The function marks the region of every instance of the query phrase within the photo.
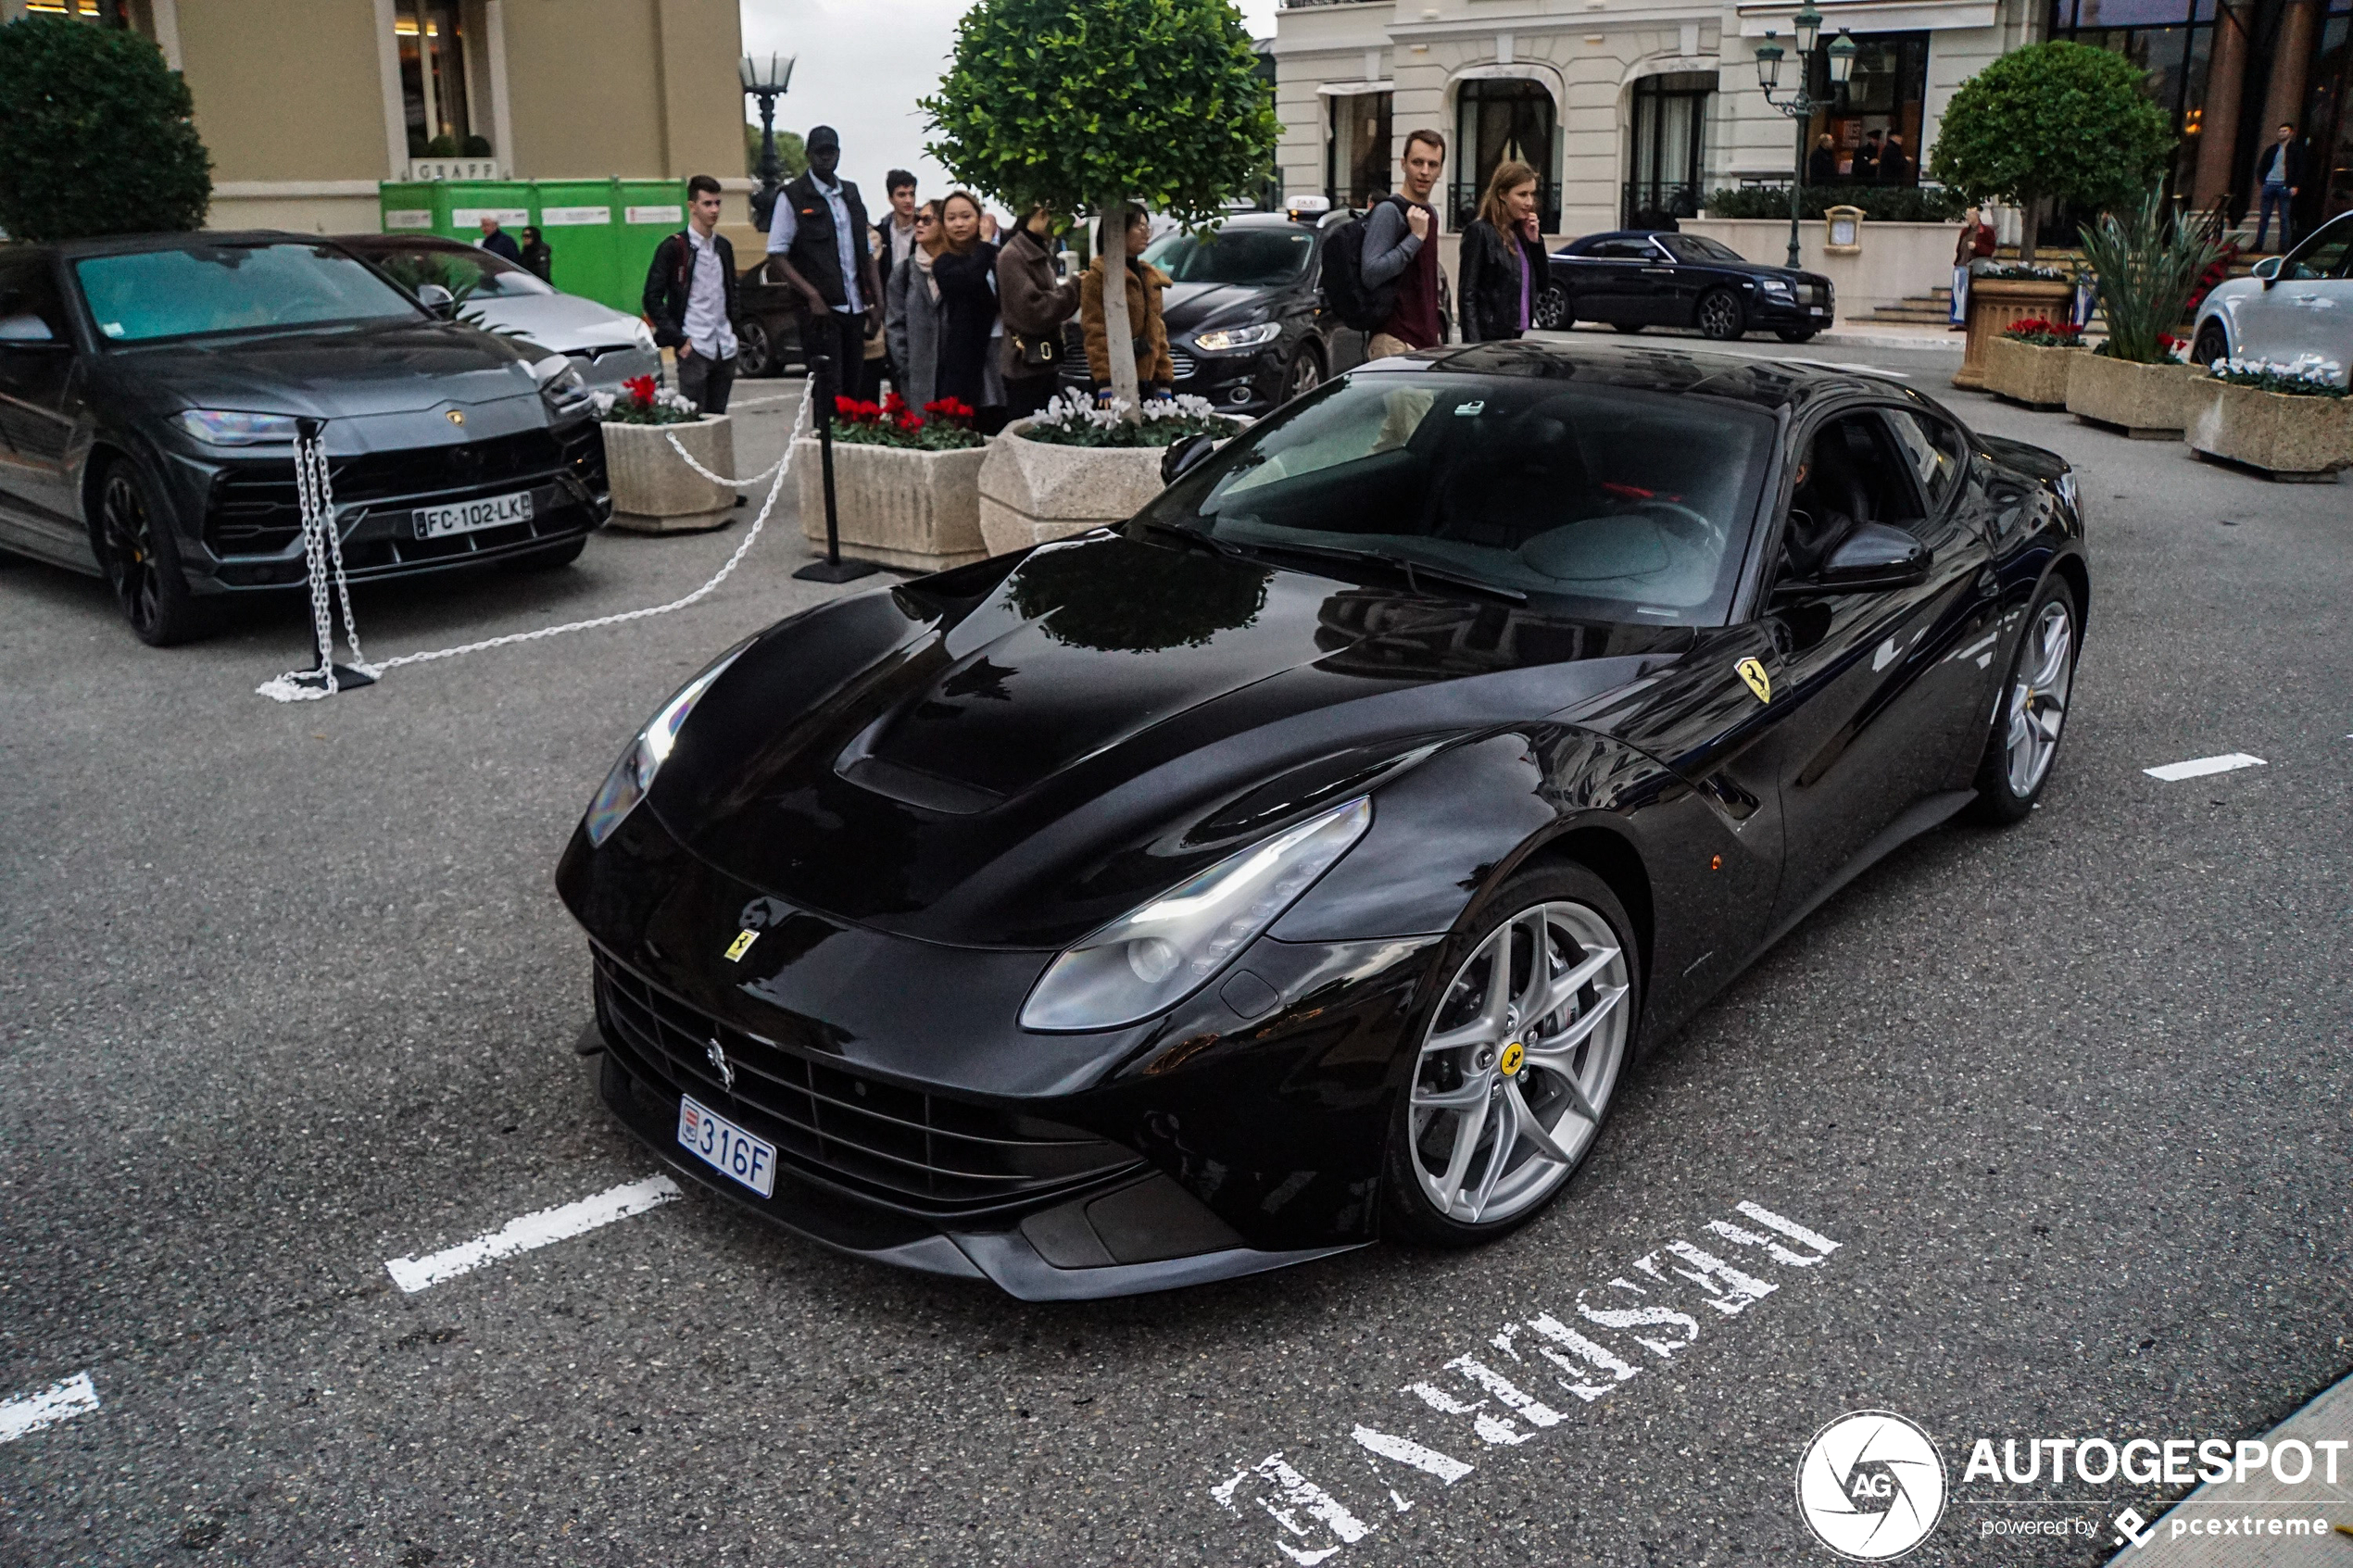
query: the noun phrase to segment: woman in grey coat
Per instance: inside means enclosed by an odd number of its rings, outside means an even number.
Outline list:
[[[914,243],[906,262],[892,269],[886,285],[886,333],[892,362],[905,378],[897,389],[911,409],[918,411],[936,397],[937,349],[942,309],[931,265],[942,244],[938,201],[919,207],[914,219]]]

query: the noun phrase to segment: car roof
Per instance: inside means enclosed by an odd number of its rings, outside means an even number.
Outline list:
[[[359,233],[328,236],[333,243],[357,248],[441,249],[458,251],[472,251],[480,248],[467,242],[430,233]]]
[[[1373,363],[1369,370],[1414,369],[1464,373],[1562,379],[1640,390],[1724,398],[1768,409],[1791,408],[1844,395],[1893,396],[1907,402],[1927,402],[1909,387],[1878,376],[1801,359],[1750,358],[1674,346],[1588,345],[1572,340],[1523,339],[1420,352]]]
[[[1326,214],[1302,215],[1301,219],[1294,219],[1287,212],[1251,211],[1228,216],[1219,220],[1217,226],[1222,230],[1243,229],[1285,229],[1305,233],[1313,233]]]
[[[1642,240],[1675,232],[1663,230],[1637,230],[1612,231],[1591,233],[1580,236],[1569,243],[1572,247],[1610,240]]]
[[[324,236],[271,230],[208,231],[103,236],[41,243],[36,247],[68,258],[159,252],[260,244],[296,244],[312,245],[340,242]]]

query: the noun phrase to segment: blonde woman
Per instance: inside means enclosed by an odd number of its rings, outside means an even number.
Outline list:
[[[1548,261],[1540,240],[1537,213],[1538,171],[1521,161],[1505,161],[1491,175],[1477,218],[1463,231],[1458,265],[1458,311],[1465,343],[1515,340],[1532,325],[1535,302],[1547,286]]]

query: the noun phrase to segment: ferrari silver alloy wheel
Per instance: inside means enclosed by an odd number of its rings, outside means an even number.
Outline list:
[[[2009,788],[2021,801],[2031,797],[2041,785],[2056,756],[2071,684],[2072,661],[2072,621],[2067,604],[2055,600],[2045,605],[2030,632],[2007,703],[2007,722],[2006,761]]]
[[[1440,1213],[1466,1224],[1508,1220],[1542,1201],[1567,1177],[1596,1133],[1618,1077],[1629,1028],[1628,960],[1605,918],[1584,903],[1558,901],[1526,908],[1499,926],[1459,968],[1440,1005],[1421,1048],[1410,1095],[1412,1158],[1425,1195]]]

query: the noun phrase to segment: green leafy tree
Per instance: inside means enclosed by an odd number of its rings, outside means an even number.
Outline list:
[[[782,179],[788,181],[806,171],[807,162],[803,138],[799,132],[779,131],[774,135]],[[749,122],[745,125],[746,175],[756,178],[759,174],[762,138],[760,125]]]
[[[1229,199],[1250,192],[1271,157],[1280,130],[1242,19],[1231,0],[980,0],[960,23],[951,66],[936,94],[922,102],[937,138],[927,149],[959,180],[1000,199],[1018,215],[1038,203],[1056,212],[1116,213],[1131,200],[1193,224],[1214,219]],[[1105,326],[1114,345],[1131,340],[1124,287],[1104,290]],[[1116,351],[1111,355],[1113,391],[1132,405],[1139,395],[1133,359]],[[1116,281],[1126,262],[1122,225],[1104,224],[1104,266]]]
[[[2056,200],[2087,211],[2133,207],[2159,179],[2177,139],[2165,111],[2147,94],[2145,72],[2120,54],[2067,41],[2054,41],[2023,47],[1997,59],[1961,85],[1945,111],[1929,168],[1934,179],[1974,201],[2001,201],[2026,209],[2022,258],[2032,260],[2036,225],[2048,204]]]
[[[31,17],[0,27],[0,227],[20,240],[54,240],[127,232],[194,230],[203,223],[211,193],[210,159],[192,122],[192,99],[183,79],[167,68],[156,44],[135,34],[57,17]]]

